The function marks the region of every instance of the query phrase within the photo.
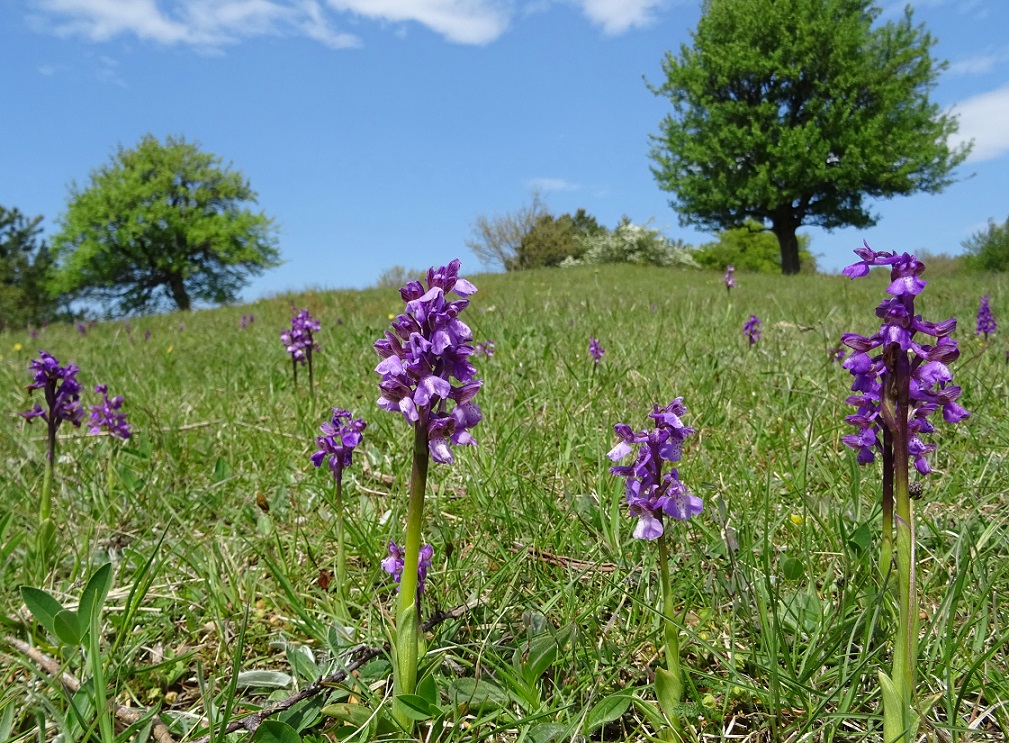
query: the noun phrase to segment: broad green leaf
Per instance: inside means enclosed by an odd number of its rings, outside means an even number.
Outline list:
[[[436,705],[440,702],[440,697],[437,683],[433,675],[429,674],[422,679],[418,684],[416,690],[418,695],[427,701],[431,705]]]
[[[253,743],[301,743],[301,737],[295,729],[286,723],[273,719],[267,719],[262,722],[252,738]]]
[[[469,677],[453,680],[450,684],[447,691],[449,697],[455,706],[465,705],[474,712],[487,712],[502,708],[508,704],[509,696],[501,687],[494,683],[486,680],[479,680]]]
[[[90,578],[81,595],[78,610],[78,617],[86,629],[92,617],[92,612],[100,613],[111,587],[113,579],[112,567],[111,563],[105,563]]]
[[[782,573],[786,580],[799,580],[803,575],[805,571],[804,563],[799,559],[785,555],[781,559],[781,563]]]
[[[631,704],[631,695],[624,693],[618,693],[606,697],[595,704],[587,714],[585,725],[586,730],[590,731],[616,720],[623,716]]]
[[[54,619],[57,614],[64,610],[61,604],[52,596],[46,592],[30,586],[21,586],[21,592],[24,603],[35,618],[48,632],[55,635],[54,624]]]
[[[872,534],[868,523],[863,523],[858,527],[848,536],[847,543],[850,548],[855,552],[859,554],[866,552],[871,545],[872,538]]]
[[[218,457],[215,463],[212,479],[213,484],[219,483],[226,479],[230,476],[230,468],[226,460],[222,457]]]
[[[432,709],[432,705],[427,702],[424,698],[415,694],[401,694],[396,696],[396,700],[399,704],[402,711],[413,720],[422,721],[430,718],[440,710]]]
[[[540,723],[529,729],[529,740],[533,743],[553,743],[558,742],[567,738],[568,730],[566,726],[555,723]]]
[[[285,654],[295,676],[300,679],[310,681],[318,678],[321,674],[312,654],[310,649],[301,645],[288,644],[285,649]]]
[[[338,703],[325,706],[321,711],[322,715],[332,717],[355,727],[360,728],[364,727],[374,715],[374,711],[369,708],[362,705],[347,703]]]
[[[56,614],[53,623],[53,628],[55,636],[63,643],[69,645],[78,645],[81,641],[85,629],[76,612],[64,609]]]

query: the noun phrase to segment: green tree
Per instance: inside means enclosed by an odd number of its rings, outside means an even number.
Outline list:
[[[777,273],[781,271],[782,257],[778,241],[774,235],[754,220],[748,220],[740,227],[732,228],[718,232],[717,241],[702,245],[693,252],[693,257],[699,265],[708,268],[724,270],[729,264],[742,271]],[[816,272],[816,259],[809,249],[811,240],[809,234],[803,233],[797,236],[799,255],[802,271],[812,273]]]
[[[965,264],[969,269],[997,272],[1009,271],[1009,218],[1002,225],[990,220],[985,229],[980,230],[962,243],[966,253]]]
[[[279,264],[273,220],[243,206],[256,201],[256,194],[241,174],[221,165],[220,159],[179,138],[168,137],[164,144],[147,134],[133,150],[120,147],[110,163],[93,171],[87,189],[72,186],[69,204],[53,243],[59,265],[52,287],[75,297],[114,303],[122,313],[150,311],[167,301],[182,310],[189,310],[193,301],[217,303],[233,301],[250,277]]]
[[[533,226],[521,239],[514,262],[508,270],[558,266],[565,261],[578,259],[585,250],[580,238],[605,234],[606,229],[598,224],[597,220],[583,209],[579,209],[574,215],[566,213],[556,217],[549,213],[541,214]]]
[[[873,25],[881,10],[870,0],[705,0],[702,17],[693,35],[693,46],[682,45],[679,56],[668,53],[663,63],[666,82],[651,92],[669,99],[675,111],[660,123],[660,133],[652,137],[653,172],[661,188],[672,193],[681,223],[713,230],[739,226],[748,218],[768,226],[779,242],[782,273],[793,274],[801,269],[797,231],[801,225],[867,227],[877,221],[864,202],[865,197],[886,198],[918,192],[938,192],[953,181],[950,173],[968,156],[969,144],[951,150],[946,139],[958,129],[957,119],[929,101],[929,94],[945,64],[931,59],[932,36],[913,22],[910,7],[899,21]]]
[[[0,330],[10,327],[48,321],[55,317],[57,309],[57,300],[49,295],[47,285],[53,266],[53,255],[40,237],[42,216],[28,218],[16,208],[10,209],[0,206]]]

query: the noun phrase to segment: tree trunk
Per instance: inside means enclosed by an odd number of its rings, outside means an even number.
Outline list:
[[[781,255],[782,275],[789,275],[799,274],[800,269],[799,246],[796,231],[799,225],[788,222],[773,221],[771,230],[778,239]]]
[[[185,287],[182,275],[177,273],[169,275],[169,286],[173,299],[176,304],[178,309],[182,311],[191,311],[191,301]]]

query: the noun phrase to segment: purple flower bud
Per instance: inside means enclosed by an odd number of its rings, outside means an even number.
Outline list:
[[[726,287],[727,291],[731,291],[731,289],[735,287],[734,273],[735,269],[733,265],[730,264],[726,266],[726,270],[723,278],[723,282]]]
[[[595,364],[598,364],[602,359],[605,353],[605,349],[601,345],[597,338],[592,337],[589,342],[588,351],[589,355],[593,359]]]

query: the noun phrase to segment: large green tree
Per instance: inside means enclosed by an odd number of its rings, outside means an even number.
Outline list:
[[[49,295],[47,285],[53,265],[52,254],[41,238],[41,216],[28,218],[16,208],[8,209],[0,205],[0,330],[14,326],[21,326],[31,323],[41,323],[54,318],[57,308],[57,300]]]
[[[124,313],[152,311],[167,302],[182,310],[189,310],[194,301],[213,303],[233,301],[250,277],[278,264],[275,226],[270,218],[247,207],[257,199],[247,180],[215,156],[180,138],[168,137],[163,145],[155,136],[146,135],[133,150],[120,147],[109,163],[92,172],[88,188],[72,186],[68,209],[60,221],[61,232],[52,240],[60,267],[53,281],[54,290],[107,303]]]
[[[660,133],[652,137],[653,172],[661,188],[673,194],[672,205],[682,222],[714,231],[739,226],[752,218],[771,230],[780,244],[783,274],[800,271],[798,228],[803,225],[867,227],[877,221],[865,202],[866,197],[885,198],[917,192],[938,192],[952,182],[951,172],[967,157],[969,145],[951,149],[946,140],[958,129],[957,119],[930,101],[929,94],[945,64],[929,56],[935,39],[922,27],[914,24],[910,7],[899,21],[876,23],[880,10],[871,0],[706,0],[691,46],[682,45],[679,56],[668,53],[663,63],[666,81],[651,91],[670,100],[675,111],[660,123]]]

